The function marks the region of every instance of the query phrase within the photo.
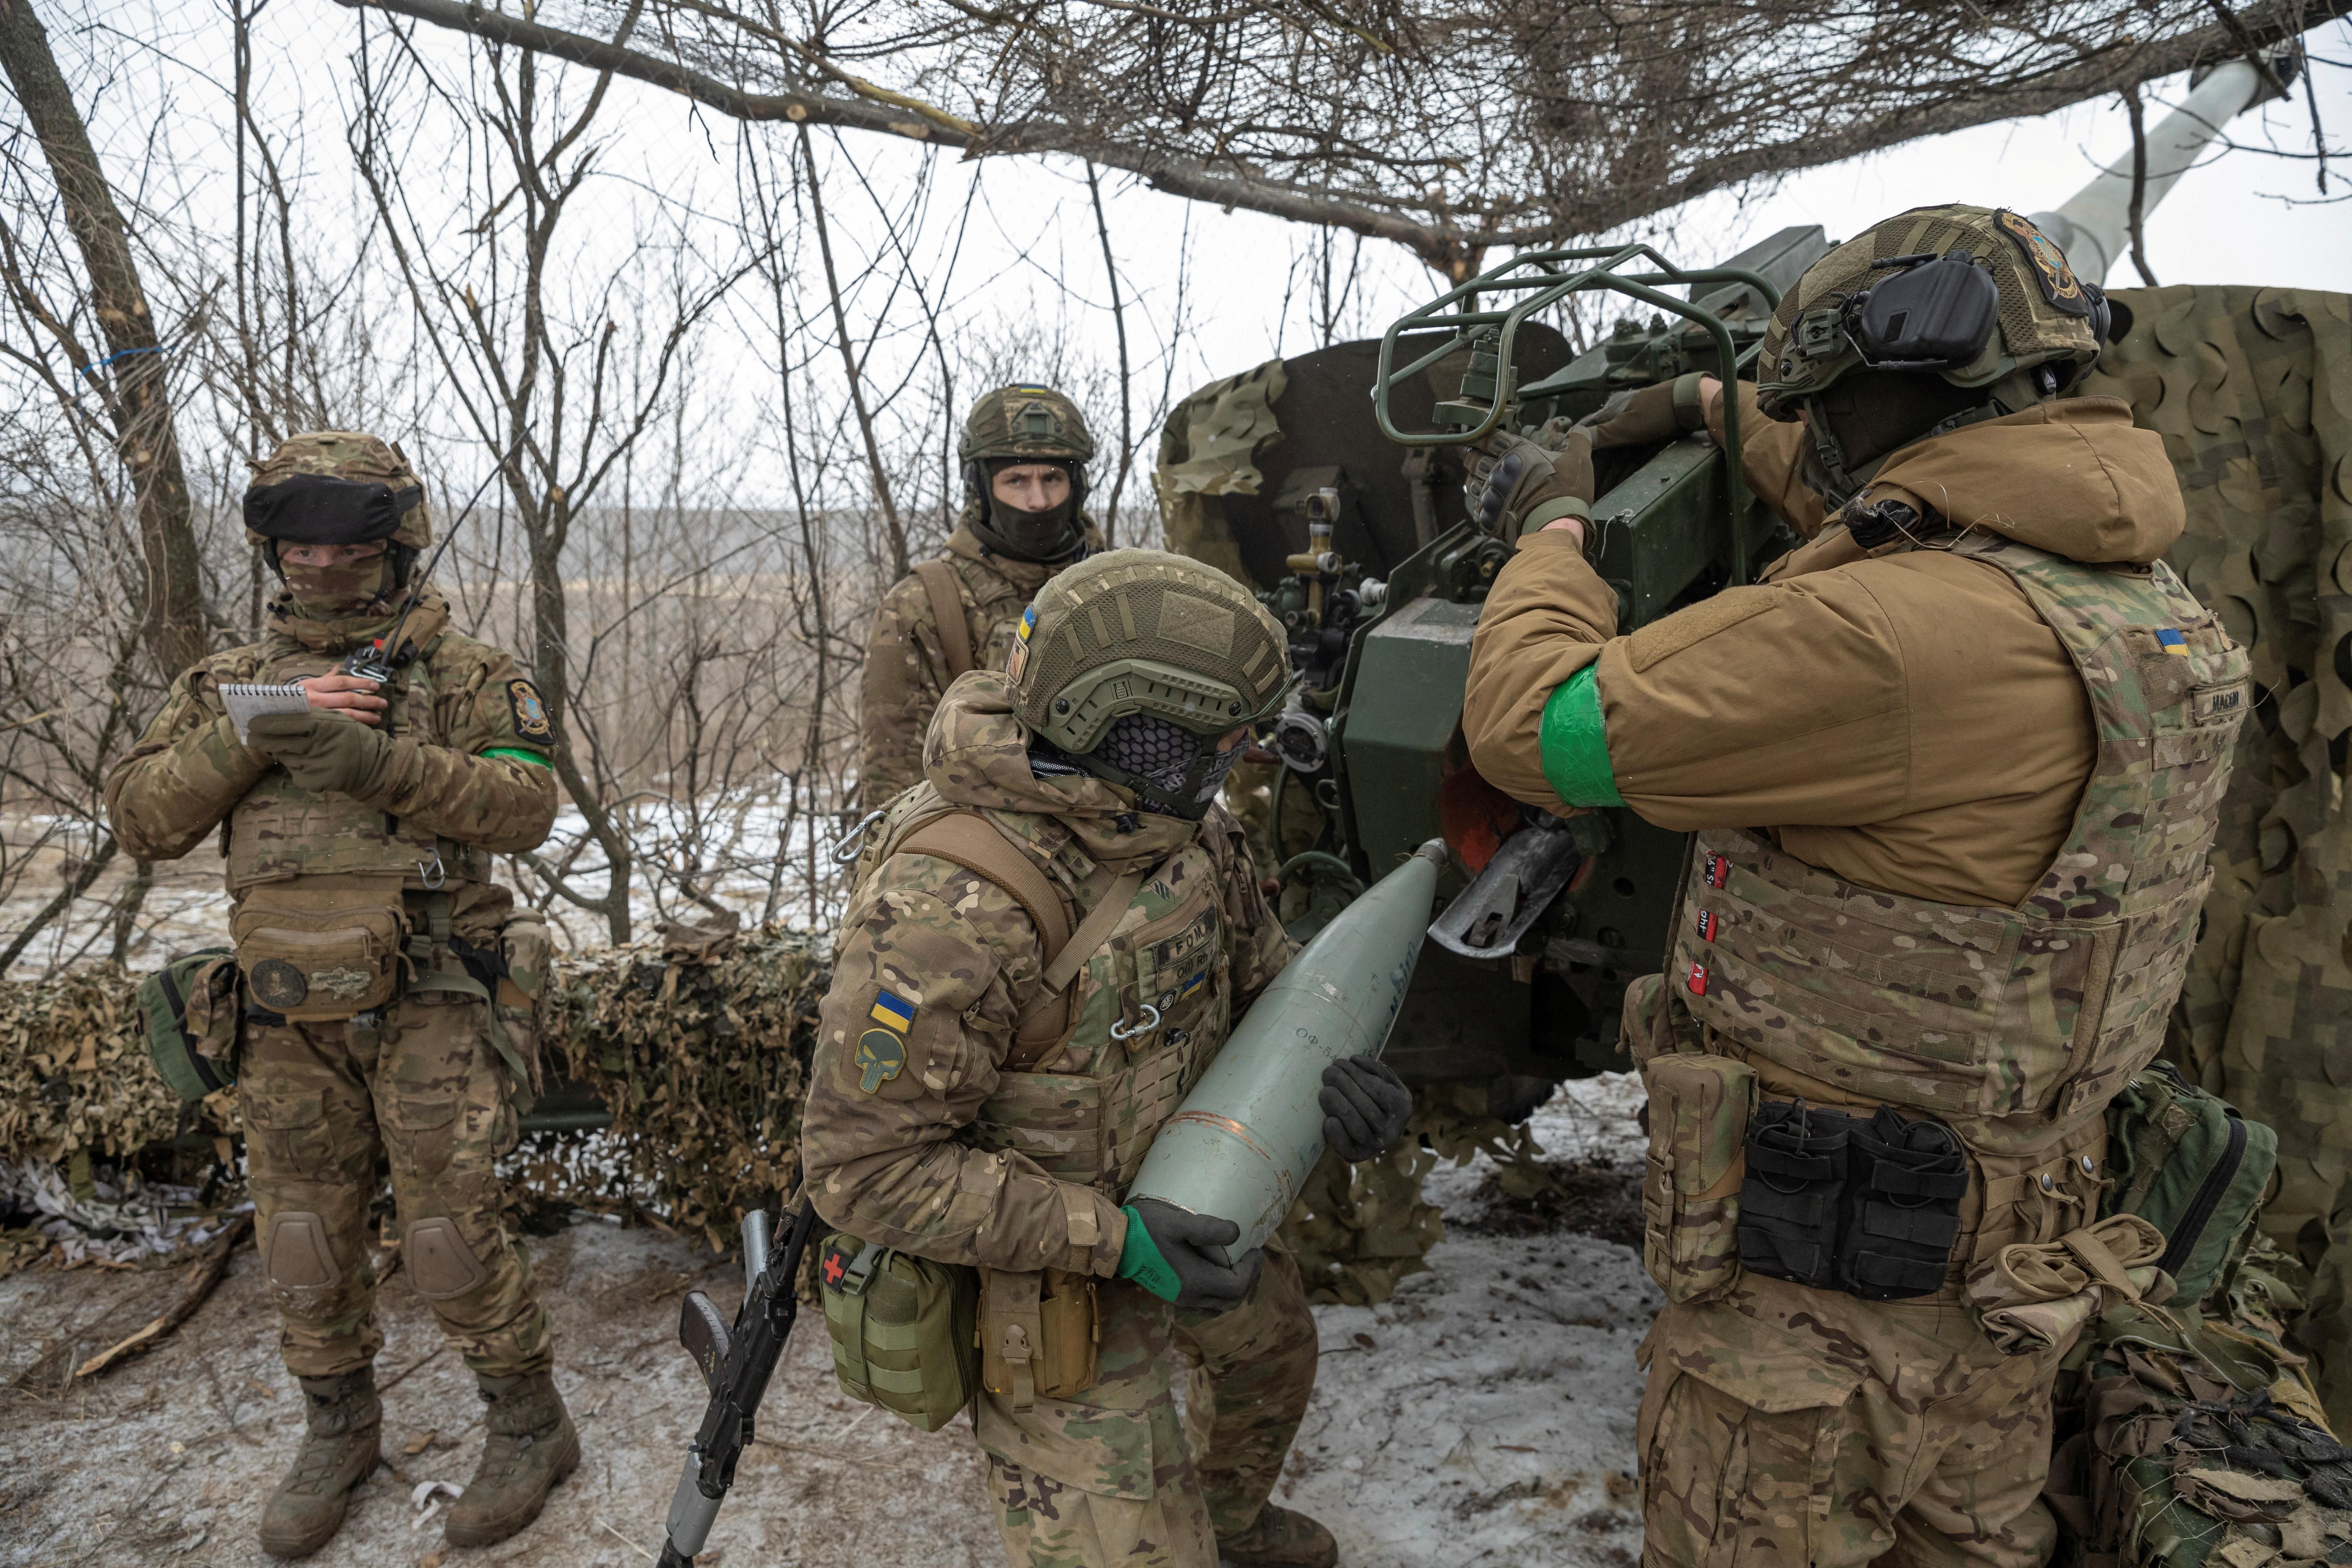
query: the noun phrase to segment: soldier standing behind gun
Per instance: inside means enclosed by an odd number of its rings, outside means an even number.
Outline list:
[[[1481,454],[1473,489],[1524,530],[1477,629],[1464,725],[1480,772],[1521,799],[1553,809],[1625,805],[1660,826],[1696,833],[1663,974],[1628,993],[1625,1032],[1652,1094],[1645,1259],[1669,1299],[1640,1354],[1649,1374],[1636,1436],[1651,1564],[1976,1563],[2029,1568],[2050,1560],[2056,1528],[2040,1496],[2050,1463],[2052,1383],[2066,1344],[2002,1355],[1963,1301],[1961,1280],[2006,1244],[2058,1242],[2098,1216],[2108,1100],[2156,1054],[2194,940],[2247,660],[2158,557],[2183,528],[2184,506],[2161,446],[2118,400],[2065,395],[2097,354],[2105,306],[2026,219],[2007,212],[1945,205],[1888,218],[1817,262],[1779,306],[1759,355],[1760,411],[1783,422],[1749,447],[1752,479],[1809,538],[1759,585],[1736,588],[1618,637],[1616,595],[1586,562],[1581,518],[1592,489],[1580,434],[1558,452],[1507,437]],[[1657,440],[1699,422],[1706,391],[1692,378],[1604,413],[1597,443]]]
[[[1211,1568],[1219,1559],[1260,1568],[1331,1568],[1338,1549],[1322,1525],[1267,1501],[1313,1388],[1317,1336],[1295,1262],[1276,1247],[1223,1262],[1238,1226],[1148,1199],[1121,1206],[1152,1141],[1294,950],[1260,893],[1239,827],[1213,802],[1255,723],[1277,710],[1286,691],[1285,638],[1248,590],[1209,566],[1158,552],[1126,550],[1092,556],[1042,588],[1005,673],[972,672],[950,688],[926,740],[927,784],[901,795],[882,824],[846,915],[815,1049],[802,1146],[812,1201],[828,1222],[863,1243],[982,1272],[981,1343],[1024,1368],[978,1398],[976,1420],[1009,1561],[1019,1568]],[[1349,1161],[1372,1158],[1402,1133],[1411,1095],[1377,1060],[1360,1058],[1325,1072],[1325,1136]],[[1207,1449],[1195,1468],[1171,1394],[1178,1345],[1195,1352],[1207,1371]],[[1077,1309],[1099,1331],[1046,1329],[1040,1301]],[[1094,1361],[1071,1387],[1049,1369]]]
[[[262,642],[216,654],[178,678],[164,708],[106,783],[110,822],[126,849],[142,860],[180,858],[219,827],[245,998],[236,1081],[263,1258],[282,1323],[281,1355],[302,1390],[308,1431],[292,1468],[265,1507],[259,1540],[274,1557],[302,1557],[326,1544],[380,1454],[370,1212],[379,1154],[388,1158],[409,1280],[476,1375],[487,1410],[483,1460],[445,1525],[451,1543],[487,1546],[524,1528],[579,1458],[578,1438],[551,1379],[551,1330],[519,1246],[504,1226],[495,1159],[518,1141],[516,1105],[536,1067],[532,1011],[550,947],[545,923],[491,881],[490,857],[541,844],[555,813],[551,725],[532,684],[507,654],[447,629],[447,603],[428,591],[407,619],[387,685],[333,672],[342,657],[389,635],[430,526],[421,485],[398,449],[369,435],[323,430],[289,437],[256,473],[244,499],[247,533],[281,577]],[[239,681],[302,682],[310,711],[256,716],[241,743],[216,689]]]
[[[864,809],[873,812],[923,777],[922,739],[947,687],[967,669],[1003,670],[1013,647],[1022,613],[1047,580],[1104,542],[1082,510],[1087,495],[1087,467],[1097,447],[1076,405],[1051,387],[1023,384],[989,391],[974,404],[957,445],[966,496],[957,529],[940,555],[920,564],[884,596],[870,633],[860,708],[859,799]]]

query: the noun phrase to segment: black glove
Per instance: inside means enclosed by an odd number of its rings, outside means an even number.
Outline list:
[[[1391,1069],[1374,1058],[1352,1057],[1333,1063],[1324,1070],[1318,1103],[1325,1113],[1324,1131],[1327,1144],[1351,1163],[1373,1158],[1392,1147],[1402,1135],[1412,1110],[1411,1091]]]
[[[1143,1197],[1126,1205],[1126,1211],[1145,1234],[1139,1239],[1132,1229],[1118,1272],[1183,1310],[1222,1313],[1239,1305],[1253,1287],[1264,1265],[1263,1249],[1253,1248],[1231,1267],[1216,1262],[1201,1249],[1211,1247],[1223,1248],[1238,1238],[1241,1229],[1234,1222],[1190,1212],[1159,1199]]]
[[[374,727],[332,711],[314,709],[308,712],[257,715],[249,723],[247,745],[277,760],[301,787],[315,794],[343,793],[364,797],[380,775],[394,742]]]
[[[1566,515],[1588,519],[1594,488],[1591,439],[1585,432],[1573,429],[1559,433],[1559,447],[1552,449],[1523,437],[1496,432],[1471,447],[1464,489],[1473,522],[1483,531],[1510,540]]]

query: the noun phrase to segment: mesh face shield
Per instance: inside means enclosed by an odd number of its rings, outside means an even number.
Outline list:
[[[1159,715],[1134,712],[1114,721],[1093,751],[1083,754],[1058,753],[1056,758],[1089,773],[1130,789],[1145,810],[1193,821],[1200,820],[1215,799],[1223,782],[1246,748],[1247,737],[1226,751],[1212,750],[1216,737],[1199,735]]]

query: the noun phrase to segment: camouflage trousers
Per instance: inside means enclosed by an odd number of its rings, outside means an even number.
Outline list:
[[[1318,1338],[1294,1259],[1269,1244],[1265,1271],[1242,1305],[1220,1316],[1181,1311],[1128,1281],[1105,1281],[1097,1288],[1101,1319],[1097,1383],[1078,1400],[1037,1399],[1032,1410],[1016,1414],[1000,1396],[982,1394],[977,1422],[1009,1564],[1022,1568],[1217,1568],[1217,1536],[1237,1534],[1254,1522],[1272,1490],[1313,1391]],[[1181,1358],[1196,1359],[1181,1421],[1171,1386]]]
[[[1877,1303],[1750,1274],[1717,1300],[1666,1306],[1640,1351],[1648,1374],[1636,1431],[1645,1532],[1643,1563],[1660,1568],[1843,1568],[1864,1563],[2042,1568],[2056,1545],[2056,1522],[2040,1499],[2052,1455],[2051,1404],[2059,1355],[2000,1355],[1964,1305],[1939,1299]]]
[[[265,1268],[280,1318],[283,1363],[297,1376],[334,1376],[370,1363],[383,1344],[373,1319],[374,1274],[366,1221],[378,1184],[378,1156],[388,1164],[410,1282],[470,1368],[488,1376],[541,1371],[552,1364],[550,1319],[532,1293],[527,1260],[501,1221],[501,1184],[492,1163],[519,1136],[503,1066],[485,1030],[485,1004],[452,992],[412,992],[383,1010],[381,1022],[245,1023],[238,1090]]]

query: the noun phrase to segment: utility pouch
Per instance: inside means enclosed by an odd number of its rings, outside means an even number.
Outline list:
[[[937,1431],[971,1403],[977,1389],[976,1320],[979,1288],[977,1271],[874,1246],[836,1231],[824,1238],[819,1271],[824,1316],[840,1387],[852,1397],[891,1412],[924,1431]]]
[[[147,1051],[161,1078],[184,1100],[196,1101],[234,1083],[237,1012],[236,966],[230,949],[215,947],[177,956],[142,979],[135,991]]]
[[[1088,1276],[1052,1268],[1028,1272],[981,1269],[981,1380],[989,1392],[1007,1398],[1016,1412],[1031,1409],[1036,1397],[1070,1398],[1092,1387],[1097,1378],[1099,1328],[1094,1280]]]
[[[1943,1287],[1959,1224],[1959,1207],[1970,1182],[1967,1157],[1950,1129],[1933,1120],[1907,1120],[1882,1107],[1869,1121],[1854,1121],[1851,1129],[1843,1238],[1839,1252],[1840,1288],[1864,1300],[1895,1300],[1934,1294]]]
[[[1687,1301],[1728,1289],[1738,1277],[1743,1141],[1754,1096],[1755,1075],[1748,1064],[1727,1057],[1672,1053],[1654,1057],[1640,1069],[1647,1090],[1650,1141],[1643,1182],[1643,1264],[1671,1301]]]
[[[360,884],[322,888],[299,881],[261,884],[247,890],[230,921],[236,959],[253,1002],[291,1021],[342,1020],[391,1001],[396,988],[399,957],[405,934],[398,883],[391,880],[380,889]]]
[[[2271,1127],[2242,1119],[2234,1108],[2189,1083],[2168,1062],[2152,1062],[2131,1079],[2108,1106],[2107,1170],[2114,1179],[2102,1205],[2102,1216],[2130,1213],[2150,1220],[2168,1237],[2159,1267],[2174,1276],[2182,1300],[2200,1302],[2245,1252],[2276,1164],[2276,1134]]]
[[[1759,1106],[1747,1133],[1746,1178],[1740,1193],[1739,1256],[1744,1268],[1820,1289],[1836,1289],[1842,1202],[1846,1189],[1853,1118],[1797,1101],[1768,1101]]]

